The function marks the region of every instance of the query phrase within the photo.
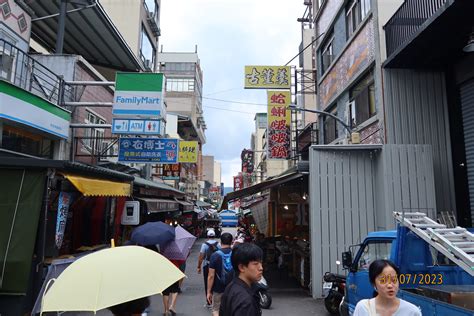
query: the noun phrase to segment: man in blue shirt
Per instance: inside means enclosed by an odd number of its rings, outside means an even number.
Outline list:
[[[221,236],[221,249],[212,254],[210,259],[208,280],[207,289],[207,300],[209,304],[212,304],[212,316],[219,316],[219,311],[221,298],[226,286],[228,279],[232,278],[233,275],[232,270],[233,270],[232,266],[231,257],[232,251],[231,246],[233,238],[230,233],[223,233]]]

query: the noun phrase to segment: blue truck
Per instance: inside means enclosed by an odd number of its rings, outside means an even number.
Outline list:
[[[236,211],[232,210],[222,210],[219,214],[222,224],[223,227],[236,227],[238,224],[238,215]]]
[[[461,316],[474,315],[474,233],[460,227],[449,228],[432,220],[423,213],[394,213],[398,221],[397,230],[376,232],[369,233],[361,245],[351,246],[349,251],[342,253],[342,263],[344,268],[348,270],[345,289],[345,295],[340,306],[340,315],[352,315],[356,305],[360,300],[373,297],[374,289],[369,280],[368,269],[369,264],[377,259],[388,259],[395,263],[400,269],[399,282],[400,288],[399,297],[420,307],[423,315],[438,315]]]

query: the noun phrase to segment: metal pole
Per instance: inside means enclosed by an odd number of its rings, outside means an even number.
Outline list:
[[[61,0],[60,9],[59,20],[57,34],[56,46],[56,50],[55,54],[62,54],[63,52],[64,39],[65,27],[65,23],[67,11],[67,0]]]

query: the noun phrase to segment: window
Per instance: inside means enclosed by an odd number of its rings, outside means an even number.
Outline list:
[[[390,258],[391,246],[392,244],[390,240],[389,242],[373,242],[366,244],[360,256],[357,266],[359,270],[367,270],[372,262],[379,259],[386,259],[386,260]]]
[[[101,152],[103,145],[103,139],[105,135],[104,129],[96,128],[84,128],[84,136],[83,143],[89,150],[94,149],[95,152]],[[92,113],[88,111],[87,112],[85,123],[92,124],[106,124],[105,120]]]
[[[34,133],[15,127],[4,124],[3,128],[2,143],[2,148],[13,151],[31,155],[46,158],[53,158],[53,141]]]
[[[350,0],[346,8],[346,27],[347,39],[354,33],[361,22],[368,14],[370,11],[370,0]]]
[[[7,1],[0,4],[0,8],[2,12],[3,18],[6,19],[11,13],[11,9],[9,4],[8,1]]]
[[[20,32],[22,32],[22,33],[27,30],[28,25],[24,14],[21,14],[18,18],[18,24]]]
[[[375,88],[373,76],[373,72],[371,72],[358,82],[350,91],[349,117],[350,119],[349,125],[353,128],[359,125],[364,122],[368,119],[376,114],[375,95]]]
[[[166,80],[166,91],[185,92],[190,92],[195,90],[194,79],[177,79],[171,78]]]
[[[144,26],[142,24],[141,39],[140,56],[145,67],[149,70],[153,70],[155,61],[156,50],[154,46],[152,41],[148,35]]]
[[[193,63],[181,63],[173,62],[169,62],[165,64],[165,71],[170,72],[194,72],[195,70],[195,64]]]
[[[322,59],[321,66],[322,64],[322,73],[324,74],[327,70],[333,61],[334,59],[333,44],[334,40],[334,36],[332,33],[329,38],[323,46],[321,57]]]
[[[338,138],[338,127],[337,125],[338,123],[334,118],[327,116],[324,119],[324,144],[328,144],[332,142]],[[330,113],[337,116],[337,105]]]

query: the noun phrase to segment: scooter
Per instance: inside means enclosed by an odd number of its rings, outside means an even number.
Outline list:
[[[257,283],[255,285],[255,293],[258,297],[259,303],[261,308],[265,309],[269,309],[272,303],[272,298],[270,294],[268,292],[268,287],[269,289],[267,282],[263,276],[262,276],[261,280]]]
[[[334,274],[327,271],[323,277],[324,282],[323,287],[323,294],[325,294],[325,298],[324,302],[327,310],[331,315],[339,315],[339,308],[345,294],[345,290],[346,276],[344,275]]]

